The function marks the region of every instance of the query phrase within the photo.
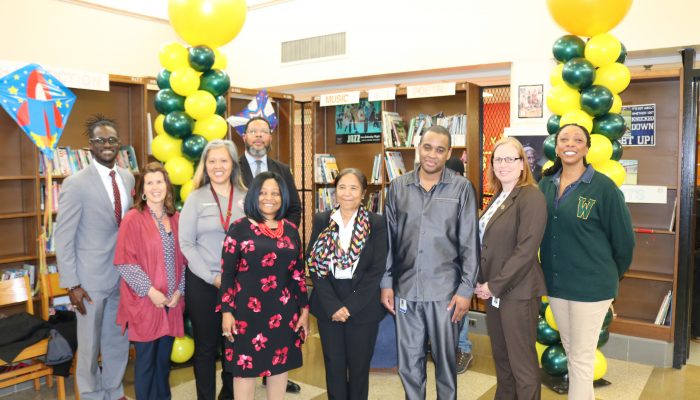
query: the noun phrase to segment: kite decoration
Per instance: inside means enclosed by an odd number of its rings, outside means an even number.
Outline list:
[[[51,158],[60,138],[76,99],[75,95],[57,79],[37,64],[30,64],[13,72],[0,79],[0,104],[17,123],[45,156]]]
[[[263,117],[268,120],[273,131],[276,127],[278,122],[271,99],[269,97],[266,89],[262,89],[248,105],[246,108],[234,116],[230,116],[227,120],[232,127],[236,129],[241,136],[245,133],[244,131],[246,123],[251,119],[255,117]]]

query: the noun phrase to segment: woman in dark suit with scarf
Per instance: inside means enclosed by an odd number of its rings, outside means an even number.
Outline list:
[[[310,301],[311,313],[316,316],[324,355],[328,399],[368,399],[369,369],[379,324],[386,313],[380,302],[379,283],[386,267],[387,247],[387,232],[384,218],[380,215],[367,211],[361,203],[367,188],[366,178],[359,169],[348,168],[341,171],[335,179],[336,199],[339,205],[333,210],[315,215],[308,253],[307,263],[314,286]]]
[[[479,231],[481,238],[481,265],[475,295],[487,301],[486,321],[496,368],[497,384],[495,399],[540,399],[540,374],[535,346],[540,297],[545,294],[545,283],[537,254],[547,220],[547,212],[545,198],[535,185],[525,152],[519,141],[513,138],[504,138],[495,144],[488,177],[489,185],[494,196],[479,220]]]

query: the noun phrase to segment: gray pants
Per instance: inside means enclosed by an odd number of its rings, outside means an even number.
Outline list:
[[[437,394],[438,400],[457,399],[456,371],[456,351],[460,324],[452,323],[451,319],[453,311],[447,311],[448,301],[418,302],[406,301],[405,313],[401,306],[401,300],[397,297],[395,301],[399,366],[399,373],[406,395],[406,399],[415,400],[426,398],[426,359],[427,343],[430,339],[432,357],[435,363]]]
[[[119,284],[112,289],[105,291],[87,291],[93,303],[84,302],[86,310],[86,315],[77,314],[77,330],[78,348],[76,374],[78,389],[83,400],[115,400],[124,396],[122,381],[128,360],[129,348],[129,341],[127,336],[121,334],[121,329],[116,323],[116,317],[119,300]],[[101,369],[98,362],[98,357],[101,353],[102,358]]]

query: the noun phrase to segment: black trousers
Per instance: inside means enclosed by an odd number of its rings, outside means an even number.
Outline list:
[[[174,337],[170,336],[164,336],[153,341],[147,342],[134,342],[136,357],[134,370],[135,378],[134,386],[137,399],[160,400],[171,400],[171,393],[169,381],[170,369],[170,358],[174,341]]]
[[[207,283],[187,269],[186,274],[186,284],[185,299],[187,311],[192,323],[195,346],[193,360],[197,394],[197,400],[216,400],[216,359],[220,351],[223,352],[223,341],[221,325],[221,314],[215,311],[218,301],[218,289],[214,286]],[[231,374],[224,371],[222,366],[221,378],[223,383],[222,394],[224,398],[229,399],[233,398],[233,378]]]
[[[345,323],[334,322],[326,318],[318,318],[318,327],[323,351],[326,374],[327,397],[332,400],[366,400],[368,396],[370,362],[373,354],[379,326],[379,321],[360,323],[353,322],[352,317]],[[351,285],[350,279],[346,284]]]

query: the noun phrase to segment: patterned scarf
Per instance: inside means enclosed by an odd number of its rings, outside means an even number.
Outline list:
[[[316,273],[320,279],[327,276],[331,267],[331,259],[335,260],[335,265],[337,269],[344,270],[352,267],[359,257],[360,254],[370,233],[369,213],[362,204],[360,205],[355,220],[350,244],[348,251],[344,251],[340,245],[339,240],[339,227],[336,221],[331,218],[329,224],[319,235],[307,260],[310,273]],[[339,209],[336,207],[331,215]]]

